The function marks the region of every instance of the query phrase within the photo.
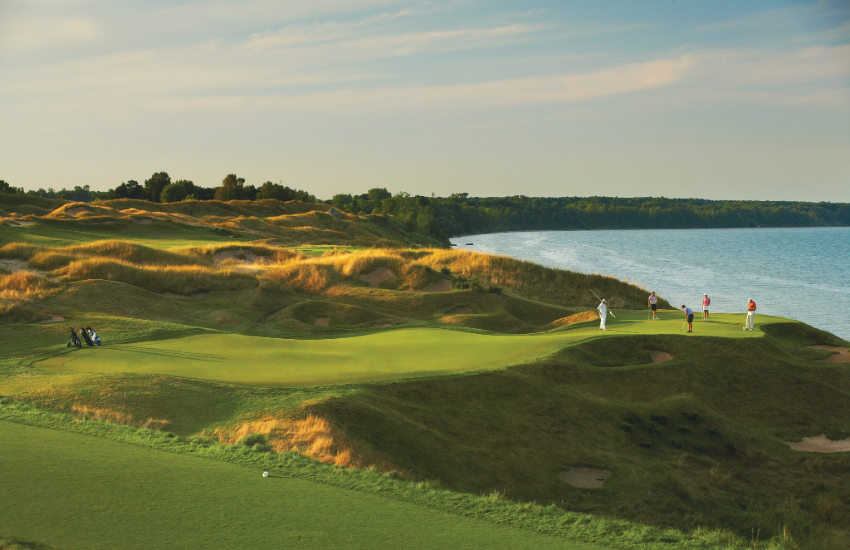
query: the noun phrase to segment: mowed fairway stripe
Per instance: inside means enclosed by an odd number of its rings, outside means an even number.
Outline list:
[[[0,534],[68,549],[195,548],[367,548],[473,549],[478,548],[604,550],[599,546],[567,541],[361,493],[301,480],[276,477],[263,479],[258,471],[241,466],[150,450],[98,438],[0,422]]]
[[[402,329],[361,336],[321,339],[281,339],[228,334],[209,334],[141,343],[121,344],[75,350],[34,364],[39,368],[62,372],[74,371],[107,373],[128,372],[160,374],[236,383],[290,385],[311,385],[409,377],[421,375],[493,369],[529,361],[551,353],[567,344],[591,337],[606,337],[629,334],[682,334],[681,328],[684,315],[664,313],[665,320],[647,322],[644,313],[621,313],[617,319],[609,319],[608,332],[599,331],[595,322],[560,331],[527,335],[487,335],[432,328]],[[739,316],[715,315],[711,323],[695,323],[695,336],[758,337],[762,332],[742,332]]]

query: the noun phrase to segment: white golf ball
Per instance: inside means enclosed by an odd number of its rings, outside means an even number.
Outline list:
[[[266,471],[264,471],[262,475],[262,477],[268,477],[269,475],[270,474]]]

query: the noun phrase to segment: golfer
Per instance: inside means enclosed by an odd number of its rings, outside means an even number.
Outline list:
[[[704,294],[703,302],[702,303],[703,317],[703,321],[707,321],[709,318],[709,312],[710,298],[706,295],[708,294]]]
[[[757,307],[755,303],[751,297],[748,302],[747,309],[747,316],[745,325],[744,330],[754,330],[754,315]]]
[[[652,312],[652,318],[658,321],[657,312],[657,299],[656,294],[653,290],[648,299],[648,304]]]
[[[600,330],[606,330],[606,320],[608,312],[605,299],[602,300],[597,309],[601,319]]]
[[[692,309],[683,305],[680,307],[685,311],[687,319],[688,331],[686,332],[691,333],[692,331],[692,324],[694,317],[694,313]]]

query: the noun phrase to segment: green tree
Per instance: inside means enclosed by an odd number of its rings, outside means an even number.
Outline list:
[[[115,198],[123,198],[143,200],[148,198],[147,192],[144,187],[134,180],[129,180],[121,184],[114,189],[114,194]],[[48,192],[49,193],[53,192],[52,188]]]
[[[150,201],[155,202],[159,202],[162,191],[165,187],[171,183],[171,177],[165,172],[156,172],[149,179],[144,181],[144,186]]]
[[[239,178],[234,174],[229,174],[222,180],[222,186],[215,190],[215,200],[223,201],[238,200],[243,199],[244,178]]]
[[[372,204],[376,206],[380,205],[384,199],[392,198],[392,194],[385,188],[371,188],[367,193],[367,198]]]
[[[4,180],[0,180],[0,193],[9,194],[13,194],[24,193],[23,188],[18,188],[14,187],[10,184]]]
[[[188,180],[177,180],[164,188],[160,196],[160,202],[164,203],[177,202],[181,202],[194,193],[194,185],[192,181]]]

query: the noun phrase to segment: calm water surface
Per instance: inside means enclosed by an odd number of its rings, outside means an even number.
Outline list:
[[[742,312],[741,323],[743,327],[747,300],[753,297],[760,313],[797,319],[850,340],[850,228],[781,228],[773,229],[614,230],[517,232],[476,235],[451,239],[459,248],[506,255],[548,266],[588,273],[599,273],[627,279],[657,293],[678,308],[682,303],[700,311],[703,292],[710,296],[712,311],[727,313]]]

